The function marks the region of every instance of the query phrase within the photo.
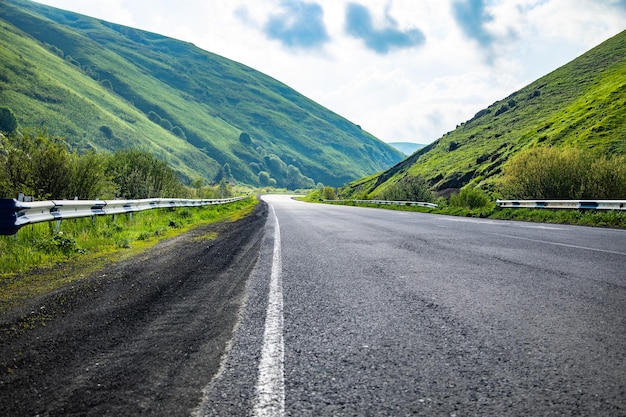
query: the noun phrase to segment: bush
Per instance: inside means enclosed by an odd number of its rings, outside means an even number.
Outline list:
[[[512,157],[503,167],[503,175],[499,184],[499,188],[502,194],[510,198],[523,199],[578,199],[582,197],[583,185],[585,181],[584,177],[589,170],[591,160],[576,149],[559,149],[552,147],[539,147],[523,151]]]
[[[239,137],[239,141],[243,144],[246,145],[252,144],[252,142],[251,138],[249,134],[245,132],[242,132]]]
[[[117,151],[108,161],[107,168],[118,188],[118,197],[125,199],[141,199],[159,197],[173,197],[181,195],[183,186],[167,163],[156,158],[150,154],[139,150],[130,149]]]
[[[262,171],[258,173],[258,180],[260,185],[265,186],[269,185],[270,179],[271,178],[269,173],[265,171]]]
[[[2,197],[13,198],[20,193],[28,195],[33,195],[35,199],[60,198],[66,197],[68,190],[68,185],[72,179],[73,166],[75,159],[62,139],[48,136],[45,132],[33,133],[28,131],[23,134],[16,133],[2,138],[0,149],[0,193]]]
[[[106,138],[111,139],[114,135],[113,131],[110,127],[106,125],[102,125],[99,129],[104,135]]]
[[[68,185],[67,198],[77,197],[80,199],[102,199],[114,197],[117,193],[117,186],[113,181],[107,169],[107,164],[109,156],[95,153],[93,151],[86,154],[74,158],[72,179]]]
[[[0,132],[8,133],[10,134],[17,130],[18,124],[16,117],[11,109],[4,107],[0,107]]]
[[[583,198],[590,199],[626,199],[626,158],[622,156],[608,158],[602,157],[592,162],[591,167],[585,182],[585,188]]]
[[[422,179],[418,177],[406,176],[399,181],[382,192],[376,198],[385,200],[396,201],[409,201],[430,202],[434,202],[436,197],[426,182]]]
[[[560,149],[552,147],[540,147],[530,149],[519,153],[510,159],[503,167],[503,175],[498,185],[499,190],[505,198],[528,199],[620,199],[626,198],[626,161],[623,156],[594,158],[590,155],[578,149],[570,148]]]
[[[322,198],[325,200],[334,200],[337,198],[336,195],[336,190],[332,187],[323,187],[322,192]]]
[[[469,187],[464,187],[459,193],[451,195],[449,201],[450,206],[463,208],[474,209],[486,207],[489,204],[490,200],[489,196],[483,191],[481,190]]]
[[[91,152],[84,155],[79,155],[73,152],[62,139],[49,136],[44,132],[33,133],[29,131],[23,134],[14,134],[2,138],[0,142],[0,197],[13,198],[20,193],[34,196],[36,200],[71,198],[76,197],[83,199],[106,198],[115,196],[116,187],[109,175],[106,168],[106,164],[109,157]]]

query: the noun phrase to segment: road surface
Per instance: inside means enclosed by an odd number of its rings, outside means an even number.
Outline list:
[[[618,230],[475,219],[352,207],[308,204],[277,196],[266,196],[270,208],[265,237],[257,265],[248,284],[248,298],[228,356],[218,377],[208,387],[196,415],[319,416],[546,416],[551,415],[626,416],[626,231]]]
[[[303,203],[281,196],[266,196],[253,215],[234,223],[203,228],[158,245],[155,249],[0,316],[0,415],[13,416],[319,416],[626,416],[626,231],[620,230],[485,220],[384,210]]]

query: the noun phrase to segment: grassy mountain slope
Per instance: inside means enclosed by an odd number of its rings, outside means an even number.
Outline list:
[[[235,179],[256,185],[259,171],[267,171],[281,185],[294,184],[293,172],[325,184],[337,185],[386,168],[401,160],[402,154],[343,118],[333,113],[272,78],[245,66],[199,49],[191,44],[22,0],[0,1],[0,106],[11,107],[22,127],[45,126],[51,133],[63,136],[73,145],[81,149],[113,150],[124,147],[139,147],[166,159],[184,178],[212,180],[222,165],[228,164]]]
[[[615,36],[571,62],[479,112],[471,119],[393,167],[381,173],[351,183],[346,192],[375,195],[406,176],[418,176],[427,180],[436,191],[443,193],[460,188],[469,183],[487,189],[491,189],[503,163],[516,152],[529,147],[550,145],[555,146],[574,146],[596,154],[626,154],[626,31]]]

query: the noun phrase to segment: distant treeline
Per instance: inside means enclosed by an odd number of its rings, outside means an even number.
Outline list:
[[[119,150],[112,154],[91,152],[79,155],[61,138],[52,136],[44,131],[14,132],[7,135],[0,134],[0,198],[16,198],[19,193],[32,196],[37,200],[62,199],[115,199],[139,199],[160,197],[205,198],[226,197],[231,194],[230,189],[226,184],[203,187],[201,180],[195,182],[195,188],[186,187],[167,163],[154,157],[152,154],[136,149]]]

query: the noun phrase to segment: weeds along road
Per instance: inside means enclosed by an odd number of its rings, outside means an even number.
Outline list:
[[[81,287],[62,293],[69,301],[50,299],[47,326],[7,336],[11,317],[3,317],[0,345],[0,415],[119,415],[272,416],[459,416],[626,415],[626,231],[471,219],[393,211],[301,203],[285,197],[267,196],[255,215],[235,225],[217,241],[208,243],[194,237],[166,243],[154,256],[117,267],[106,280],[95,277]]]

